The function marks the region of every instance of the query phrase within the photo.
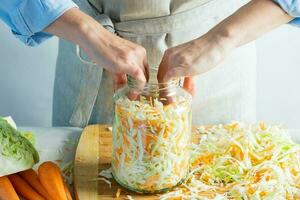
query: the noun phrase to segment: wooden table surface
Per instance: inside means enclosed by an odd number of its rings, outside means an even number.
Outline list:
[[[147,200],[158,199],[158,195],[140,195],[130,191],[124,189],[113,180],[112,181],[111,189],[108,184],[103,181],[97,180],[95,179],[99,178],[98,174],[104,169],[110,168],[111,159],[112,145],[112,135],[107,125],[93,125],[85,128],[82,134],[76,151],[74,171],[74,178],[75,190],[76,198],[80,200],[101,200],[126,199],[127,195],[131,195],[135,200]],[[119,187],[121,190],[121,194],[119,198],[116,198],[116,194]],[[197,140],[200,138],[193,134],[193,141]]]

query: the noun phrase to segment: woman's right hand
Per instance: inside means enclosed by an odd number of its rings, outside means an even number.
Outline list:
[[[111,33],[104,28],[96,21],[91,17],[82,12],[76,8],[72,8],[66,12],[52,24],[44,30],[47,32],[53,34],[79,45],[87,54],[92,61],[114,74],[115,89],[122,87],[126,83],[127,79],[126,74],[143,83],[147,82],[148,77],[148,67],[146,51],[143,47],[134,43],[117,36],[115,34]]]
[[[83,48],[87,53],[92,60],[100,66],[106,69],[114,74],[115,87],[116,89],[121,87],[125,84],[127,79],[126,74],[143,83],[144,83],[148,80],[148,68],[147,57],[145,48],[141,46],[117,36],[114,34],[101,27],[101,33],[87,36],[88,40]]]

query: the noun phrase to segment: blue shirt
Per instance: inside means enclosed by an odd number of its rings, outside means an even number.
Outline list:
[[[40,43],[50,37],[52,36],[42,31],[54,21],[70,8],[77,7],[75,3],[71,0],[0,0],[0,18],[12,29],[12,33],[24,43],[29,46],[34,46]]]
[[[283,10],[291,16],[295,18],[295,19],[290,22],[290,24],[298,26],[300,26],[300,0],[273,0],[280,5]]]
[[[64,12],[73,7],[76,7],[76,4],[71,0],[1,0],[0,7],[0,18],[7,24],[11,27],[13,34],[26,44],[30,46],[34,46],[40,43],[52,35],[42,32],[45,28],[63,14]],[[289,23],[295,25],[300,26],[300,0],[273,0],[277,3],[291,16],[296,18]]]

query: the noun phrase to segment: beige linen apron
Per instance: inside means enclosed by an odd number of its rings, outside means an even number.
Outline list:
[[[113,26],[116,33],[122,37],[146,47],[150,67],[156,68],[159,64],[165,50],[169,48],[201,36],[223,19],[228,16],[248,1],[245,0],[128,0],[90,0],[91,10],[86,4],[84,10],[90,14],[103,24],[110,28]],[[240,120],[250,122],[255,121],[256,111],[255,96],[256,53],[254,44],[250,44],[236,50],[221,64],[216,68],[205,74],[198,76],[196,80],[197,92],[193,100],[193,124],[224,123],[233,120]],[[83,73],[79,85],[74,89],[74,93],[78,93],[76,98],[69,102],[69,107],[73,106],[73,110],[68,110],[65,118],[60,115],[61,120],[57,120],[54,115],[53,122],[59,124],[64,123],[69,118],[72,124],[78,126],[84,126],[88,123],[110,123],[112,119],[112,104],[113,86],[112,79],[107,71],[103,70],[99,67],[86,65],[81,63]],[[61,75],[60,84],[61,88],[63,83],[62,78],[67,83],[66,76]],[[54,112],[61,109],[54,104]],[[61,103],[58,97],[56,102]]]

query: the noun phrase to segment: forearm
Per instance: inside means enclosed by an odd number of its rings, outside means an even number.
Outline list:
[[[205,73],[217,66],[232,50],[240,46],[256,39],[260,36],[280,25],[289,22],[293,18],[287,14],[275,3],[271,0],[253,0],[217,25],[207,33],[196,39],[191,41],[169,49],[166,51],[159,67],[158,78],[159,82],[165,82],[174,77],[190,77]],[[184,85],[187,90],[191,91],[193,87],[192,80],[187,80]]]
[[[90,46],[98,45],[94,43],[99,43],[99,45],[104,45],[105,35],[110,33],[104,28],[96,21],[91,17],[87,15],[78,9],[76,8],[72,8],[66,12],[58,19],[46,28],[44,31],[52,34],[69,41],[82,47],[88,54],[92,54]]]
[[[82,12],[79,9],[75,8],[69,10],[43,31],[45,31],[79,45],[93,62],[114,74],[116,84],[122,83],[122,84],[126,82],[126,74],[144,83],[148,77],[148,68],[146,50],[140,46],[115,35],[107,30],[93,18]]]
[[[238,47],[249,42],[254,40],[273,29],[294,19],[286,13],[275,3],[271,0],[253,0],[246,5],[241,8],[235,13],[231,16],[226,19],[218,25],[212,29],[209,33],[214,34],[221,40],[226,40],[227,44],[229,42],[233,48]]]

